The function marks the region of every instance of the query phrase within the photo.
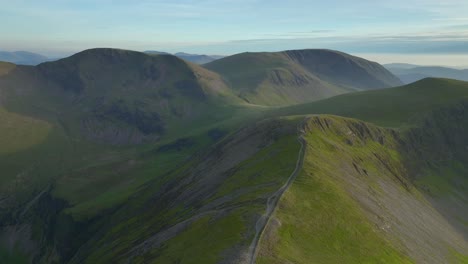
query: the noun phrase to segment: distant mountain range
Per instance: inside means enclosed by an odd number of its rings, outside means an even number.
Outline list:
[[[25,51],[18,51],[12,52],[0,51],[0,61],[13,63],[19,65],[37,65],[46,62],[56,60],[61,58],[49,58],[43,55],[31,52]],[[206,55],[192,54],[181,52],[177,52],[179,53],[171,54],[180,58],[193,63],[198,64],[205,64],[216,60],[225,57],[218,55]],[[166,54],[166,55],[171,53],[148,50],[144,53],[156,55]]]
[[[419,80],[430,77],[441,78],[447,78],[460,80],[464,81],[468,81],[468,69],[457,69],[445,67],[435,66],[422,66],[407,64],[393,63],[395,64],[388,64],[384,65],[387,69],[397,76],[400,80],[406,84],[412,83]]]
[[[200,64],[205,64],[216,60],[224,57],[225,56],[215,55],[206,55],[192,54],[181,52],[177,52],[179,53],[172,54],[180,58],[193,63]],[[145,51],[145,53],[150,54],[154,54],[158,55],[165,54],[171,54],[164,52],[154,51],[148,50],[150,51]]]
[[[392,63],[388,64],[384,64],[382,65],[388,69],[394,69],[392,68],[399,69],[409,69],[417,67],[422,67],[419,65],[404,63]]]
[[[336,95],[354,91],[384,88],[401,85],[400,81],[383,67],[378,64],[340,52],[328,50],[305,50],[265,53],[244,53],[228,57],[200,66],[183,60],[179,56],[193,56],[181,53],[177,56],[159,52],[157,57],[147,53],[115,49],[90,49],[60,60],[44,63],[34,67],[14,66],[8,64],[4,66],[7,76],[2,79],[4,93],[17,92],[18,87],[37,87],[32,90],[27,89],[31,96],[23,96],[32,100],[23,104],[31,106],[35,105],[34,101],[42,102],[44,106],[44,114],[52,109],[61,109],[61,114],[67,121],[74,132],[78,132],[86,138],[113,144],[134,144],[158,139],[174,133],[174,127],[221,118],[223,111],[211,111],[218,105],[245,105],[274,106],[287,105],[313,101]],[[33,112],[39,113],[42,108],[38,106]]]
[[[24,51],[18,51],[12,52],[0,51],[0,61],[9,62],[19,65],[38,65],[38,64],[52,60],[52,59],[42,55],[30,52]]]

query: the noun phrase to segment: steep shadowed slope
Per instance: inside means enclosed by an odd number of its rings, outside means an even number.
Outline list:
[[[0,153],[0,200],[2,231],[0,237],[0,260],[12,253],[17,254],[12,250],[5,256],[3,249],[21,248],[20,252],[48,263],[55,259],[64,259],[82,239],[72,240],[68,235],[75,235],[76,228],[83,226],[121,205],[149,181],[156,181],[188,159],[197,151],[223,138],[253,111],[238,105],[242,102],[232,95],[227,87],[217,74],[184,61],[171,55],[151,56],[138,52],[110,49],[94,49],[82,52],[65,59],[36,66],[20,66],[4,63],[0,64],[0,128],[1,142],[4,147]],[[63,248],[55,249],[54,243],[63,243]],[[31,240],[33,230],[35,238]]]
[[[40,65],[36,67],[21,67],[0,80],[0,84],[5,95],[5,106],[14,110],[23,111],[27,113],[40,114],[54,118],[59,117],[67,125],[72,133],[80,133],[88,138],[115,144],[139,143],[149,140],[156,140],[182,124],[215,119],[222,115],[222,110],[215,113],[211,110],[217,106],[232,105],[236,103],[236,98],[217,75],[197,66],[189,64],[171,55],[150,56],[143,53],[111,49],[96,49],[85,51],[65,59]]]

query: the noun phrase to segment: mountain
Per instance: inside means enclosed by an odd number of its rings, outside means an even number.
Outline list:
[[[409,69],[419,67],[421,66],[419,65],[404,63],[390,63],[388,64],[383,64],[384,67],[388,69]]]
[[[374,123],[381,126],[388,127],[398,127],[404,125],[410,125],[413,121],[413,117],[437,108],[455,103],[466,98],[467,83],[462,81],[433,78],[427,78],[417,82],[404,86],[387,89],[346,94],[315,102],[278,109],[276,115],[299,115],[307,113],[330,114],[358,119]]]
[[[258,253],[258,263],[282,263],[289,261],[296,263],[345,263],[377,262],[402,263],[409,261],[419,263],[462,263],[467,260],[468,250],[466,220],[466,198],[468,183],[466,162],[468,157],[466,150],[467,138],[468,83],[443,79],[426,79],[410,85],[383,90],[354,93],[300,106],[287,107],[279,112],[286,115],[317,114],[306,118],[303,130],[307,148],[302,171],[282,199],[264,232],[264,241]],[[336,114],[360,119],[366,121],[326,115],[316,115],[320,113]],[[380,128],[375,124],[392,128]]]
[[[219,56],[213,55],[215,56],[207,55],[203,55],[191,54],[180,52],[179,53],[175,53],[174,55],[182,59],[198,64],[204,64],[223,58],[223,56]]]
[[[383,88],[402,84],[399,80],[379,64],[336,51],[326,50],[297,50],[272,53],[244,53],[224,58],[204,65],[208,69],[220,74],[245,101],[252,104],[269,105],[286,105],[316,100],[352,91]]]
[[[71,261],[73,254],[90,239],[92,234],[79,226],[91,227],[91,223],[101,216],[108,215],[128,199],[149,185],[166,183],[170,174],[199,151],[218,141],[255,113],[234,96],[218,75],[196,65],[188,63],[172,55],[151,56],[139,52],[111,49],[93,49],[84,51],[64,59],[35,66],[21,66],[8,63],[0,63],[0,132],[1,136],[0,167],[3,172],[0,178],[0,263],[6,263],[36,260],[43,263]],[[33,229],[40,231],[31,238]],[[55,202],[59,203],[58,208],[53,208]],[[64,245],[56,247],[55,242]]]
[[[184,60],[197,64],[204,64],[223,58],[223,56],[213,55],[204,55],[192,54],[181,52],[177,52],[179,53],[172,54]],[[145,53],[150,54],[158,55],[165,54],[170,54],[170,53],[155,51],[145,51]]]
[[[30,112],[61,116],[65,123],[70,120],[73,133],[79,132],[86,137],[117,144],[138,143],[148,140],[155,140],[167,134],[172,134],[171,128],[201,119],[205,120],[214,114],[209,113],[210,109],[229,100],[237,101],[217,75],[197,66],[189,64],[171,55],[151,56],[137,52],[109,49],[95,49],[78,53],[68,58],[53,62],[45,63],[33,68],[27,67],[19,67],[4,80],[6,93],[18,94],[20,90],[27,95],[20,103],[28,106]],[[19,103],[15,102],[12,107],[16,107]]]
[[[45,62],[52,60],[42,55],[25,51],[18,51],[12,52],[0,51],[0,61],[8,62],[21,65],[37,65],[44,62]]]
[[[387,69],[397,76],[406,84],[414,82],[428,77],[443,78],[458,79],[456,80],[468,81],[468,69],[461,70],[444,67],[434,66],[420,66],[404,68],[387,65]]]
[[[464,133],[468,132],[466,118],[466,103],[432,112],[412,129],[401,131],[381,128],[361,121],[331,116],[314,116],[305,120],[303,138],[307,142],[302,169],[280,201],[263,234],[257,257],[257,263],[411,263],[463,263],[467,261],[468,245],[466,240],[467,230],[464,222],[467,217],[466,189],[468,184],[466,163],[467,159],[466,150],[457,145],[467,143]],[[455,128],[452,139],[447,139],[445,134]]]
[[[171,55],[170,53],[157,51],[151,50],[147,50],[149,51],[145,51],[143,52],[147,54],[158,55]]]
[[[350,93],[300,105],[277,107],[259,106],[245,103],[224,76],[171,55],[151,56],[145,53],[112,49],[91,49],[64,59],[35,66],[22,66],[0,62],[0,251],[0,263],[383,263],[465,263],[468,257],[467,203],[468,83],[445,79],[426,79],[407,86]],[[327,60],[329,68],[318,67],[323,79],[330,67],[339,72],[357,62],[345,60],[344,67]],[[353,82],[343,75],[333,82]]]
[[[414,111],[408,111],[407,118],[400,118],[392,125],[400,129],[388,129],[358,120],[326,115],[315,115],[320,111],[306,110],[290,114],[315,114],[310,116],[273,117],[245,127],[234,133],[196,157],[185,167],[175,172],[162,192],[154,192],[154,186],[148,187],[146,197],[158,204],[142,203],[141,198],[134,198],[133,205],[123,208],[111,218],[124,217],[119,226],[126,228],[110,229],[82,249],[72,262],[152,261],[156,263],[249,263],[253,258],[258,263],[352,263],[373,262],[462,263],[467,259],[468,247],[466,240],[466,189],[468,185],[466,174],[467,114],[468,83],[446,80],[429,79],[416,85],[378,91],[357,93],[348,101],[354,108],[350,115],[358,116],[367,109],[363,101],[372,102],[374,117],[384,120],[392,119],[393,114],[387,110],[405,106],[410,109],[418,102]],[[401,102],[388,100],[388,95],[394,93],[399,97],[404,94],[408,100]],[[146,213],[136,217],[126,216],[134,205],[133,211]],[[419,98],[422,89],[430,91],[431,95]],[[384,101],[388,103],[380,111],[377,106]],[[407,122],[412,118],[416,119],[409,128]],[[149,213],[147,207],[155,208]]]

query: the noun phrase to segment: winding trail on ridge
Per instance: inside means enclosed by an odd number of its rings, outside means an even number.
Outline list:
[[[255,264],[258,251],[258,246],[261,239],[263,233],[277,206],[280,199],[284,193],[291,185],[294,181],[299,173],[299,172],[302,167],[304,159],[306,142],[303,137],[304,129],[303,129],[305,121],[302,121],[298,128],[299,136],[298,140],[301,146],[295,168],[285,184],[271,196],[267,200],[267,208],[264,214],[257,220],[255,228],[256,232],[253,241],[249,247],[248,256],[248,264]]]

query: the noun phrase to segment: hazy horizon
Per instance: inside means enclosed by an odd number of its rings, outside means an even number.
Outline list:
[[[468,2],[460,0],[441,1],[431,0],[396,0],[388,3],[368,0],[353,2],[343,0],[319,1],[296,0],[287,2],[258,0],[218,1],[209,0],[197,1],[188,0],[172,1],[162,0],[152,1],[106,0],[97,2],[88,0],[72,2],[68,1],[46,0],[41,2],[28,0],[18,1],[0,1],[2,7],[0,14],[7,23],[0,24],[0,33],[3,37],[0,50],[8,51],[25,50],[52,57],[63,57],[82,50],[97,47],[121,48],[140,51],[149,50],[227,55],[248,51],[273,51],[293,49],[322,48],[338,50],[352,54],[371,54],[370,58],[382,63],[397,62],[431,65],[468,66],[460,60],[468,58]],[[394,55],[395,60],[388,55]]]
[[[383,64],[401,63],[412,64],[423,66],[435,66],[450,67],[460,69],[468,69],[468,54],[396,54],[374,53],[351,53],[348,54],[360,57]],[[74,52],[60,54],[52,54],[52,55],[33,50],[4,50],[0,49],[0,51],[14,52],[21,51],[31,52],[45,56],[51,59],[57,59],[64,58],[83,51],[81,50]],[[191,53],[184,50],[173,51],[165,50],[158,50],[149,48],[144,50],[133,50],[138,52],[151,51],[157,51],[171,53],[183,52],[187,53]],[[214,55],[229,56],[237,53],[229,54],[211,53],[202,51],[200,52],[192,52],[192,54]],[[253,51],[256,52],[273,52],[284,51],[282,50],[266,50],[262,51]],[[122,49],[126,48],[112,47],[110,48]],[[97,48],[108,48],[106,47],[94,47]],[[247,50],[245,52],[253,52]]]

